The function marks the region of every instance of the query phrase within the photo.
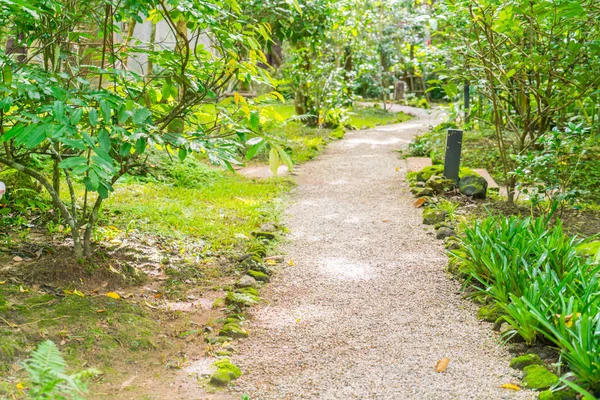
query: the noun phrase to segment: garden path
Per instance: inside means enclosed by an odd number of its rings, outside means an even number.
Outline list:
[[[415,208],[407,186],[403,181],[406,169],[397,152],[417,134],[440,122],[440,114],[396,105],[394,111],[406,111],[416,115],[415,119],[401,124],[348,133],[345,139],[331,144],[322,156],[299,169],[292,206],[287,211],[286,223],[291,233],[284,251],[296,264],[282,269],[262,294],[270,303],[254,310],[255,318],[250,325],[251,336],[240,343],[240,353],[232,359],[245,371],[233,389],[232,398],[239,399],[241,394],[248,394],[252,400],[261,399],[528,399],[534,396],[528,391],[515,392],[499,387],[504,383],[519,382],[518,372],[508,368],[509,356],[498,344],[498,339],[487,324],[476,320],[476,306],[460,297],[459,285],[444,272],[447,262],[443,247],[421,223],[421,210]],[[436,361],[446,357],[451,360],[445,373],[435,373]]]

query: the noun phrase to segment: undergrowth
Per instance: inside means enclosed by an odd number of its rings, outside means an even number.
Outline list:
[[[481,292],[502,310],[502,319],[510,325],[511,329],[506,335],[507,339],[518,334],[527,344],[532,345],[538,341],[549,341],[560,349],[563,361],[574,376],[576,384],[598,395],[600,391],[600,269],[596,255],[600,246],[594,245],[591,238],[586,240],[566,235],[559,220],[550,226],[550,218],[546,216],[536,218],[500,217],[490,217],[476,221],[472,227],[467,227],[460,239],[461,247],[450,252],[451,257],[450,266],[454,273],[464,279],[466,284]],[[596,249],[593,255],[590,251],[592,247]]]

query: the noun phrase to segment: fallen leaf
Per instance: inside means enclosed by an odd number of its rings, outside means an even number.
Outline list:
[[[110,298],[116,299],[120,299],[120,295],[118,293],[114,292],[109,292],[105,294],[107,295],[106,296]]]
[[[266,263],[267,265],[271,265],[272,266],[277,264],[278,263],[274,260],[270,259],[265,261],[267,262]]]
[[[436,372],[440,373],[446,371],[446,370],[448,367],[450,360],[449,358],[443,358],[437,362],[435,368]]]
[[[288,262],[289,265],[291,266],[295,266],[295,263],[291,258]]]
[[[516,385],[509,383],[505,383],[500,386],[500,388],[503,388],[512,390],[516,391],[520,391],[520,387]]]
[[[74,290],[73,293],[73,294],[81,297],[85,297],[85,294],[82,292],[78,290]]]
[[[2,285],[6,283],[6,281],[0,281],[0,285]]]
[[[98,313],[103,313],[106,311],[103,309],[99,309],[95,311]]]
[[[414,205],[416,208],[420,208],[421,207],[425,204],[426,200],[426,199],[422,197],[415,200]]]
[[[29,292],[29,289],[24,289],[23,286],[20,286],[19,288],[20,292],[25,293]]]
[[[24,390],[25,388],[24,384],[22,382],[18,382],[16,385],[16,388],[19,390]]]
[[[390,220],[387,219],[383,219],[382,222],[386,223]]]
[[[16,256],[12,259],[14,260],[12,261],[19,262],[23,261],[23,258],[18,256]]]
[[[399,166],[398,168],[397,166],[395,169],[396,172],[399,172],[400,170]]]
[[[163,295],[162,293],[158,293],[154,295],[154,298],[158,299],[159,298],[163,296]]]
[[[150,308],[153,309],[158,309],[159,307],[152,305],[146,301],[144,301],[145,305]]]

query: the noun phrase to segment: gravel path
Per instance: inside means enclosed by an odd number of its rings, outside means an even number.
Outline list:
[[[262,294],[271,302],[256,309],[250,338],[240,343],[240,353],[232,360],[243,368],[244,374],[233,389],[232,399],[245,392],[252,399],[517,399],[534,398],[526,391],[516,392],[499,388],[500,384],[519,381],[518,373],[508,368],[509,356],[499,347],[489,325],[475,320],[476,307],[461,298],[458,283],[450,279],[444,271],[447,261],[442,245],[421,225],[421,211],[414,208],[407,186],[403,181],[405,165],[396,151],[408,143],[414,135],[439,122],[439,117],[418,109],[396,107],[417,114],[416,119],[402,124],[349,133],[345,140],[333,143],[320,158],[301,167],[297,179],[298,185],[286,221],[291,233],[284,251],[296,264],[282,270]],[[435,373],[435,362],[445,357],[451,360],[446,373]]]

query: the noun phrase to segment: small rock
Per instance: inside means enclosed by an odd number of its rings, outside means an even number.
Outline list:
[[[512,354],[521,354],[525,353],[528,349],[528,346],[524,343],[511,343],[506,346],[506,347],[508,351]]]
[[[502,322],[499,328],[499,333],[502,335],[506,334],[512,330],[513,330],[512,326],[508,323],[506,322]]]
[[[524,354],[526,355],[519,356],[512,359],[510,363],[510,367],[515,369],[522,370],[526,367],[530,365],[542,365],[542,361],[540,357],[536,354]]]
[[[437,193],[440,194],[453,190],[455,188],[456,184],[454,180],[441,177],[437,176],[431,176],[429,180],[426,181],[426,186],[430,188]]]
[[[256,281],[263,282],[269,282],[270,280],[269,276],[265,273],[260,271],[250,270],[248,271],[248,275],[249,275],[255,279]]]
[[[468,196],[475,198],[484,199],[486,198],[487,189],[488,185],[487,181],[479,175],[475,174],[469,174],[471,175],[466,175],[460,178],[459,183],[459,189],[462,194]]]
[[[529,365],[523,369],[524,376],[523,377],[523,386],[535,390],[544,390],[549,388],[559,380],[558,376],[557,376],[541,365]]]
[[[271,260],[277,263],[283,263],[285,259],[285,256],[281,255],[279,255],[275,256],[265,257],[264,260],[267,261]]]
[[[262,224],[259,229],[263,232],[274,232],[278,231],[278,226],[273,223],[269,222],[269,223]]]
[[[235,377],[229,371],[222,369],[218,369],[210,378],[210,383],[216,386],[227,386]]]
[[[242,288],[255,287],[257,284],[257,280],[251,276],[249,275],[244,275],[237,281],[236,285],[238,288]]]
[[[417,197],[428,197],[434,195],[434,190],[430,188],[421,188],[423,189],[418,189],[413,192]]]
[[[457,236],[456,232],[453,229],[445,227],[440,227],[436,232],[436,238],[440,240],[442,240],[448,238],[448,237]]]
[[[423,223],[427,225],[434,225],[442,222],[447,218],[448,214],[446,211],[428,208],[424,211],[423,216]]]
[[[231,323],[224,325],[221,329],[218,336],[224,336],[234,338],[245,338],[249,336],[248,331],[238,325],[237,325],[233,323]]]
[[[548,360],[556,358],[557,354],[555,350],[550,347],[546,346],[540,346],[542,345],[530,348],[527,352],[529,354],[536,354],[543,360]]]

